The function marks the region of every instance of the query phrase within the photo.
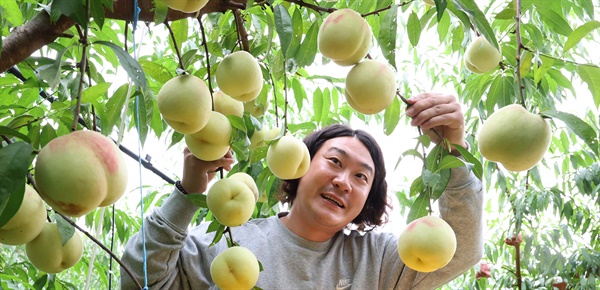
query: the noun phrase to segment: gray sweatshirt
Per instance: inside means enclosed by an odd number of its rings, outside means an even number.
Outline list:
[[[457,250],[451,262],[443,268],[431,273],[418,273],[405,266],[397,253],[397,235],[389,233],[369,232],[363,235],[356,232],[339,232],[327,242],[311,242],[292,233],[279,219],[284,213],[265,219],[253,219],[239,227],[232,228],[232,234],[235,241],[252,251],[263,266],[256,286],[265,289],[434,289],[464,273],[480,260],[483,251],[482,238],[482,211],[483,191],[481,181],[463,167],[453,169],[447,189],[439,200],[440,214],[454,230],[457,238]],[[145,219],[148,285],[150,289],[218,289],[211,280],[209,269],[213,258],[228,247],[224,239],[209,248],[215,233],[206,233],[208,222],[187,231],[191,221],[198,208],[176,189],[164,203]],[[132,272],[142,286],[144,282],[142,240],[138,232],[128,241],[122,260]],[[125,271],[121,270],[121,289],[135,289],[135,285]]]

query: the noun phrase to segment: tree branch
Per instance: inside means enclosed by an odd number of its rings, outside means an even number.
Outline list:
[[[301,0],[285,0],[288,2],[293,3],[297,5],[309,8],[318,12],[324,12],[331,13],[337,10],[336,8],[328,8],[307,3]]]
[[[53,42],[59,37],[63,36],[65,31],[75,24],[74,20],[68,17],[62,16],[54,23],[52,23],[49,16],[46,11],[42,11],[29,21],[20,27],[17,27],[3,40],[0,57],[0,73],[4,72],[10,68],[24,60],[41,48]],[[111,19],[129,21],[133,21],[133,1],[127,0],[113,0],[113,11],[105,10],[105,17]],[[210,0],[205,7],[200,10],[200,15],[216,12],[223,12],[235,9],[245,9],[247,0]],[[152,0],[139,0],[138,4],[141,10],[138,17],[138,21],[153,21],[154,14]],[[197,13],[185,13],[173,10],[169,10],[165,21],[171,21],[186,18],[197,17]]]
[[[236,21],[236,26],[238,34],[238,38],[241,43],[241,49],[248,52],[250,51],[250,47],[248,39],[248,34],[245,28],[244,24],[244,20],[240,10],[239,9],[235,9],[234,11],[233,9],[235,19]]]
[[[24,60],[40,48],[52,42],[57,38],[63,35],[65,31],[76,23],[70,18],[62,16],[52,25],[49,16],[44,10],[32,19],[25,24],[16,28],[3,40],[0,58],[0,72],[4,72],[16,64]]]

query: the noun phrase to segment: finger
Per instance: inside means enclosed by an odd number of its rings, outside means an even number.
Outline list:
[[[462,116],[460,110],[460,106],[456,103],[451,104],[443,104],[435,105],[424,110],[415,115],[411,121],[411,125],[416,126],[422,126],[431,119],[435,117],[442,116],[445,118],[459,119],[455,121],[460,121],[460,116]],[[449,115],[445,117],[444,115]]]
[[[414,96],[416,97],[411,98],[413,103],[406,111],[407,116],[412,117],[416,116],[423,111],[435,106],[443,104],[447,104],[456,103],[456,98],[451,95],[446,95],[435,93],[424,93]]]
[[[212,169],[208,171],[217,171],[222,168],[228,171],[231,170],[232,165],[235,161],[235,160],[231,152],[232,151],[228,151],[222,158],[212,161],[209,164],[209,168],[211,168]]]
[[[447,128],[455,130],[462,129],[463,123],[461,120],[460,114],[446,114],[442,115],[439,115],[431,118],[425,121],[420,125],[423,130],[427,130],[438,127],[443,126],[447,127]]]

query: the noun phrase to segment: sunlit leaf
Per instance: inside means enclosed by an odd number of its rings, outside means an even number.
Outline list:
[[[558,111],[548,110],[539,113],[546,116],[558,119],[565,123],[569,129],[570,129],[588,145],[599,158],[600,156],[600,149],[598,141],[598,134],[590,125],[586,123],[578,117],[572,114],[564,112]]]
[[[594,30],[600,27],[600,21],[593,20],[588,22],[578,27],[573,31],[569,35],[567,40],[564,46],[563,52],[567,52],[570,49],[576,45],[586,36]]]
[[[0,2],[0,11],[2,15],[2,17],[12,24],[14,27],[19,26],[23,24],[23,17],[16,0],[3,0],[1,1]]]
[[[494,31],[491,27],[488,21],[486,16],[480,9],[475,0],[453,0],[454,4],[455,4],[457,9],[463,12],[467,15],[477,31],[487,39],[495,48],[499,48],[499,45],[496,39],[496,35]]]
[[[414,220],[427,215],[429,214],[429,207],[430,203],[429,194],[422,192],[423,193],[419,194],[411,206],[405,223],[409,223]]]
[[[385,16],[381,19],[381,23],[378,38],[378,43],[381,47],[381,50],[384,56],[393,67],[396,68],[396,53],[395,55],[398,30],[397,23],[398,5],[391,5],[389,10],[386,12]]]
[[[148,90],[147,84],[144,72],[142,68],[138,62],[130,55],[124,50],[120,47],[112,43],[104,41],[97,41],[92,44],[97,44],[106,46],[112,49],[117,56],[119,60],[121,65],[128,75],[139,88],[143,91],[147,92]]]
[[[288,48],[289,48],[293,35],[293,29],[292,20],[290,15],[287,9],[283,5],[279,4],[273,8],[274,19],[275,21],[275,26],[280,42],[282,52],[285,56]]]
[[[541,19],[553,30],[557,33],[565,36],[569,36],[573,30],[572,29],[567,21],[559,14],[553,10],[545,8],[540,8],[544,5],[540,6],[537,6],[537,11],[540,15]]]
[[[25,183],[27,171],[32,161],[32,148],[30,144],[22,142],[16,142],[8,145],[0,149],[0,184],[3,184],[0,187],[0,227],[7,223],[18,210],[22,200],[25,189]]]
[[[407,26],[407,32],[409,40],[411,44],[411,45],[415,46],[417,45],[419,41],[422,28],[418,16],[414,12],[409,15]]]
[[[577,71],[582,80],[587,84],[590,91],[594,99],[595,106],[600,106],[600,67],[591,65],[578,65]]]

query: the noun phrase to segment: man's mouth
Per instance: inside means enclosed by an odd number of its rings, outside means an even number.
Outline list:
[[[321,197],[331,202],[341,208],[344,208],[343,204],[341,202],[330,196],[329,195],[321,194]]]

